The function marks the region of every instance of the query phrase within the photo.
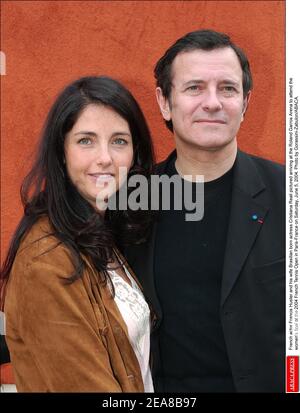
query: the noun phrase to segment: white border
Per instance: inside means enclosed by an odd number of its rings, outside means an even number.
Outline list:
[[[295,276],[298,266],[298,260],[300,260],[300,251],[295,253],[295,247],[297,250],[297,240],[299,243],[299,236],[295,232],[295,223],[294,215],[296,208],[296,201],[298,197],[295,191],[295,185],[292,186],[294,190],[291,194],[290,185],[290,171],[295,171],[296,158],[300,158],[295,147],[295,134],[293,129],[293,145],[290,142],[290,103],[290,79],[292,79],[293,103],[295,97],[300,95],[300,63],[299,54],[300,32],[299,28],[300,24],[300,2],[297,0],[286,0],[286,164],[287,168],[286,177],[286,188],[287,193],[286,202],[286,300],[286,356],[300,356],[299,343],[298,339],[300,326],[299,319],[299,308],[295,312],[295,302],[299,302],[296,293],[299,283]],[[292,238],[293,249],[292,260],[289,255],[291,253],[290,242],[290,213],[291,203],[293,210],[293,240]],[[292,309],[292,318],[290,312],[291,294],[292,290]],[[292,203],[288,202],[292,194]],[[300,181],[299,183],[299,198],[300,196]],[[295,112],[293,110],[293,122]],[[300,172],[300,162],[299,164],[299,174]],[[289,340],[292,335],[292,341]],[[300,264],[299,266],[299,274],[300,272]]]

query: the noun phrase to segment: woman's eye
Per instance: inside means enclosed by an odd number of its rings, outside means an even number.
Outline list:
[[[84,145],[88,145],[92,143],[91,138],[89,137],[85,137],[81,138],[78,142],[79,144]]]
[[[123,138],[116,138],[113,142],[113,144],[120,145],[125,145],[127,144],[127,140]]]

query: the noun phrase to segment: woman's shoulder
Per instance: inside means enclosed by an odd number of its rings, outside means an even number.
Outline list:
[[[54,231],[48,218],[43,216],[30,228],[22,240],[12,266],[10,274],[7,293],[8,301],[13,303],[19,300],[28,293],[29,286],[34,285],[34,290],[36,294],[46,290],[60,291],[62,278],[69,278],[74,271],[74,261],[68,248],[55,236]]]
[[[28,265],[39,259],[43,256],[43,260],[48,259],[52,260],[53,254],[61,254],[65,255],[67,249],[65,246],[57,237],[49,219],[46,215],[37,220],[26,234],[21,242],[16,258],[18,261],[22,261],[24,265]]]

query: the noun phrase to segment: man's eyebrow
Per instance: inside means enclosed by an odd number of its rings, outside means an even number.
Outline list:
[[[239,82],[235,81],[231,79],[224,79],[220,81],[220,83],[232,85],[237,86],[239,86]]]
[[[202,79],[194,79],[183,83],[183,86],[186,87],[190,85],[199,84],[207,83]],[[226,78],[221,80],[217,83],[223,83],[236,86],[239,86],[239,82],[235,81],[231,79],[226,79]]]
[[[192,84],[198,84],[205,83],[205,81],[201,79],[194,79],[183,83],[183,86],[188,86]]]

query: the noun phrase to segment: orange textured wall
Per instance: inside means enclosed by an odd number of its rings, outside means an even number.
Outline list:
[[[202,28],[209,28],[228,33],[248,54],[254,78],[254,90],[245,121],[239,134],[239,144],[243,150],[284,163],[285,109],[285,2],[279,1],[1,1],[1,50],[6,54],[6,75],[1,77],[1,217],[2,221],[1,236],[2,253],[6,251],[9,239],[22,213],[19,197],[19,189],[22,178],[28,170],[33,152],[46,114],[57,93],[69,82],[83,75],[106,74],[116,78],[128,86],[140,103],[148,120],[154,140],[158,160],[163,159],[173,148],[173,138],[164,126],[155,99],[154,90],[153,67],[156,61],[175,40],[190,31]]]

